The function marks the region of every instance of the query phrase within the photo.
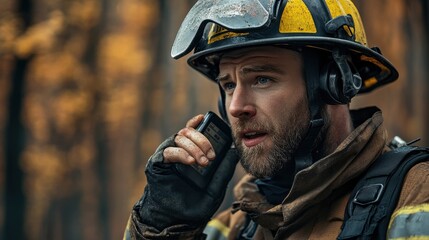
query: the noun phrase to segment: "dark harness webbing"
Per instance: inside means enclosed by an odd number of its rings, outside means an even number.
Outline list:
[[[383,154],[374,162],[355,187],[348,202],[343,223],[341,232],[338,239],[342,240],[357,239],[385,239],[390,217],[396,207],[402,187],[404,179],[409,170],[415,165],[421,162],[429,160],[429,148],[417,147],[403,146]]]

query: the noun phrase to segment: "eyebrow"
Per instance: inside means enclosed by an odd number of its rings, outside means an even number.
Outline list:
[[[260,72],[272,72],[280,74],[283,74],[284,72],[283,70],[278,67],[271,64],[263,64],[265,65],[246,66],[241,69],[241,74],[244,75],[251,73]]]
[[[271,64],[265,64],[261,65],[251,65],[243,67],[240,71],[240,75],[244,76],[245,75],[252,73],[267,72],[273,72],[279,74],[283,74],[285,73],[284,70],[278,67]],[[228,80],[230,76],[228,75],[230,74],[225,74],[221,75],[219,74],[216,78],[215,80],[218,82]]]

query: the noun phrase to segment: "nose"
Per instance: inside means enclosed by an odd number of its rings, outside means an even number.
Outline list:
[[[228,110],[231,116],[235,118],[249,118],[253,117],[256,113],[256,108],[254,104],[254,100],[252,96],[250,91],[238,84],[237,85],[230,99]]]

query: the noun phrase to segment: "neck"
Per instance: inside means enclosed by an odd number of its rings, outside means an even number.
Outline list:
[[[316,153],[318,159],[322,158],[334,152],[337,147],[347,138],[354,129],[350,114],[349,109],[347,105],[326,105],[326,106],[323,112],[323,116],[325,120],[325,127],[322,131],[321,140],[318,145],[321,146]]]

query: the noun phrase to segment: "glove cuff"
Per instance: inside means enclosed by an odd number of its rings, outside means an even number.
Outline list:
[[[171,226],[166,228],[161,231],[151,226],[144,224],[139,213],[140,211],[142,201],[139,201],[134,207],[132,211],[130,222],[128,227],[132,239],[186,239],[205,239],[205,235],[203,233],[204,228],[203,226],[196,229],[184,224],[177,225]]]

